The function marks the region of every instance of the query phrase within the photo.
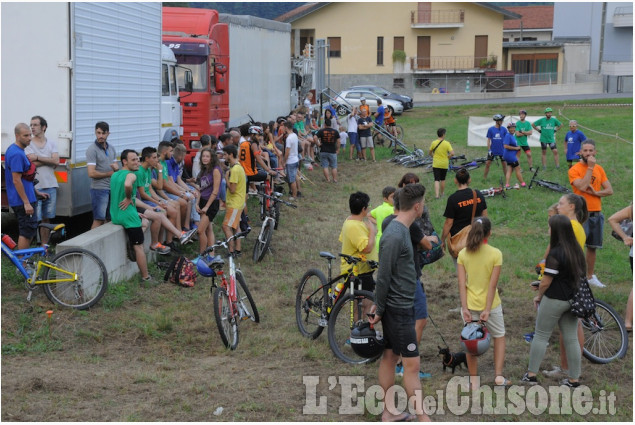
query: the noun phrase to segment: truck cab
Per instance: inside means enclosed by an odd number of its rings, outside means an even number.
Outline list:
[[[183,132],[182,139],[189,152],[197,148],[200,137],[204,134],[218,136],[225,131],[225,124],[229,119],[229,40],[227,24],[219,23],[219,13],[215,10],[163,7],[163,43],[173,51],[179,66],[176,69],[176,77],[181,95],[180,99],[183,112]],[[186,90],[186,73],[189,69],[193,78],[191,91]]]
[[[161,45],[161,75],[162,83],[161,106],[161,129],[162,141],[170,141],[175,138],[180,138],[183,136],[182,115],[182,111],[179,99],[179,90],[177,82],[177,61],[171,49],[164,45]]]

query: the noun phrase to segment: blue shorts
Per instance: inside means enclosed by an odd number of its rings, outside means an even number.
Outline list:
[[[109,215],[109,208],[110,189],[90,189],[93,218],[95,220],[105,221]]]
[[[333,153],[329,153],[323,152],[320,155],[320,159],[321,167],[325,169],[328,168],[337,169],[337,154]]]
[[[426,319],[428,318],[427,305],[427,297],[423,289],[421,282],[417,279],[415,291],[414,306],[414,316],[415,320]]]
[[[36,213],[38,223],[44,219],[50,219],[55,218],[56,214],[56,202],[57,188],[52,188],[38,189],[39,192],[45,193],[49,195],[49,198],[40,200],[38,200],[37,204]]]
[[[299,166],[299,162],[295,162],[297,163],[290,164],[286,164],[286,170],[287,178],[289,183],[293,183],[296,182],[296,177]]]
[[[361,147],[359,143],[359,139],[358,134],[357,132],[348,132],[348,134],[351,146],[355,146],[358,151],[362,148]]]

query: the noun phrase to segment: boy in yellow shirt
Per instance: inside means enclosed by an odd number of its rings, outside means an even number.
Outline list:
[[[222,148],[229,162],[229,168],[226,174],[227,189],[226,198],[226,207],[225,216],[222,227],[226,237],[229,238],[235,234],[239,226],[242,212],[246,202],[246,189],[247,181],[245,172],[238,160],[238,151],[236,145],[228,145]],[[234,252],[234,244],[236,254],[240,254],[241,244],[240,239],[229,242],[229,249],[230,253]]]

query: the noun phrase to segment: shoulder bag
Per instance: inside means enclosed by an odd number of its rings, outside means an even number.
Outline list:
[[[573,296],[569,301],[571,307],[571,311],[576,317],[585,319],[591,316],[595,313],[595,307],[596,303],[586,277],[580,278],[578,287]]]
[[[453,258],[457,258],[459,253],[466,245],[467,238],[468,234],[471,229],[471,224],[475,216],[477,200],[477,195],[475,190],[473,190],[473,204],[472,215],[470,220],[470,224],[463,228],[459,232],[452,236],[447,239],[447,243],[448,251]]]

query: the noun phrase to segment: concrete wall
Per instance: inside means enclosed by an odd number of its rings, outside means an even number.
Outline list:
[[[502,58],[502,39],[503,15],[473,3],[431,2],[432,10],[446,10],[463,9],[465,13],[464,26],[456,28],[411,28],[411,12],[417,10],[417,3],[389,2],[373,3],[332,3],[292,23],[293,29],[314,30],[314,38],[341,37],[341,58],[330,58],[330,74],[351,74],[356,75],[379,74],[393,74],[392,56],[395,37],[404,37],[404,48],[408,58],[417,56],[417,36],[431,36],[431,56],[474,56],[475,35],[488,35],[488,55],[493,54]],[[383,65],[377,66],[377,36],[384,36],[384,48]]]
[[[122,226],[107,223],[99,227],[91,230],[71,239],[65,241],[57,245],[56,251],[59,252],[74,248],[79,248],[91,251],[102,260],[107,269],[109,284],[112,284],[126,280],[138,274],[139,270],[137,264],[128,260],[126,246],[127,240],[127,236]],[[155,253],[149,251],[150,239],[150,230],[148,226],[144,234],[144,249],[149,262],[155,258]]]

